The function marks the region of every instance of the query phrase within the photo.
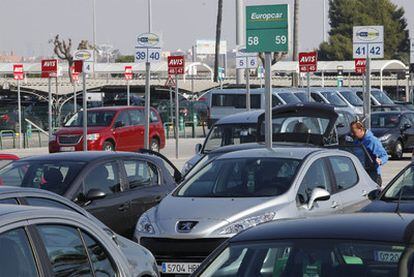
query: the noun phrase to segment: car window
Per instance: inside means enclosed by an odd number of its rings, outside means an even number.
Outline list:
[[[155,112],[152,110],[151,109],[150,116],[150,122],[152,123],[159,122],[159,119],[156,113],[157,112]]]
[[[144,123],[144,113],[143,111],[139,109],[140,110],[130,110],[129,113],[130,118],[131,122],[131,125],[137,126],[138,125],[143,125]]]
[[[390,184],[385,193],[384,198],[389,199],[393,199],[412,200],[414,199],[414,166],[408,166],[397,179]]]
[[[308,202],[312,193],[313,189],[317,188],[321,188],[331,192],[331,183],[328,169],[323,158],[314,162],[307,171],[302,181],[298,192],[298,196],[299,200],[302,204]]]
[[[316,93],[313,93],[312,91],[311,95],[312,99],[316,102],[321,103],[325,103],[325,101],[321,96]]]
[[[51,264],[54,276],[88,276],[92,275],[87,253],[77,229],[72,227],[60,225],[38,225],[39,234],[44,245]]]
[[[131,125],[129,115],[130,114],[126,111],[122,111],[119,115],[117,119],[116,118],[116,122],[122,122],[123,127],[129,126]]]
[[[273,95],[272,96],[272,106],[275,107],[273,106],[278,106],[283,104],[279,98],[277,96]]]
[[[0,204],[14,204],[12,205],[18,204],[17,199],[13,198],[8,198],[6,199],[2,199],[0,200]]]
[[[144,161],[136,160],[124,160],[123,164],[125,169],[129,184],[130,188],[140,187],[144,186],[148,186],[158,184],[158,172],[155,166]]]
[[[250,95],[251,108],[254,109],[260,109],[261,107],[261,95],[257,94],[254,94]]]
[[[92,189],[98,189],[107,194],[107,195],[119,192],[120,190],[120,180],[118,168],[117,164],[114,162],[110,162],[98,165],[90,171],[87,175],[84,180],[84,192],[86,195],[88,191]]]
[[[338,191],[345,190],[354,186],[358,181],[358,176],[353,162],[350,158],[337,156],[338,157],[329,157],[329,159],[332,169]]]
[[[14,167],[10,164],[2,169],[0,175],[0,185],[15,186],[21,186],[22,181],[24,176],[27,169],[27,167]]]
[[[34,197],[26,197],[25,199],[28,205],[32,206],[43,207],[47,207],[63,209],[77,212],[68,206],[64,204],[60,203],[56,201],[44,198]]]
[[[25,232],[23,228],[19,228],[11,231],[9,231],[0,235],[0,276],[33,277],[38,276],[37,268],[31,247],[29,241]]]
[[[343,128],[349,126],[349,124],[346,117],[344,113],[338,113],[338,117],[336,123],[336,125],[342,124],[344,126],[340,127]]]
[[[115,267],[113,262],[110,258],[108,253],[102,245],[96,240],[89,235],[82,231],[82,236],[86,245],[91,262],[95,277],[112,277],[117,275]]]

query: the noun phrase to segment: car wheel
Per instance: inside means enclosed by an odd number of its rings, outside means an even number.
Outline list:
[[[398,160],[402,159],[403,155],[403,146],[400,140],[398,140],[395,145],[394,148],[392,155],[393,160],[394,159],[398,159]]]
[[[115,148],[112,142],[108,141],[105,141],[103,145],[103,151],[115,151]]]
[[[160,147],[158,139],[154,138],[151,140],[150,149],[151,150],[155,152],[159,152],[160,151]]]

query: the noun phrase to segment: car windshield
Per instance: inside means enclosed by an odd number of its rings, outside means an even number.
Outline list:
[[[251,276],[306,276],[310,277],[339,276],[398,276],[399,268],[405,268],[411,274],[412,260],[412,251],[405,251],[405,246],[397,243],[347,240],[311,239],[294,239],[271,242],[245,243],[237,243],[231,244],[215,257],[200,274],[199,277],[209,277],[218,276],[222,277]]]
[[[359,107],[363,106],[363,101],[352,91],[340,91],[341,94],[351,105]]]
[[[372,114],[371,117],[371,127],[374,128],[394,128],[398,126],[400,121],[400,119],[399,114],[393,113],[379,113],[377,114]]]
[[[281,117],[273,118],[272,123],[273,121],[273,134],[294,133],[299,133],[314,134],[323,135],[326,131],[329,123],[329,119],[325,118],[312,117],[308,116],[297,116],[299,117],[291,116]],[[264,133],[264,124],[262,130]]]
[[[414,165],[410,165],[412,166],[407,167],[404,171],[393,183],[389,185],[382,199],[385,200],[397,200],[401,198],[403,200],[414,200]]]
[[[346,101],[345,103],[337,94],[337,92],[333,91],[322,91],[321,93],[328,101],[328,102],[336,107],[347,107]]]
[[[312,99],[308,97],[308,93],[304,92],[297,92],[296,91],[295,96],[298,98],[303,102],[305,103],[310,102],[309,99]]]
[[[292,93],[286,92],[282,92],[277,94],[288,104],[294,104],[299,103],[302,101]]]
[[[17,161],[11,163],[0,170],[0,184],[7,186],[23,187],[38,188],[50,191],[62,195],[66,192],[85,164],[84,162],[62,161]]]
[[[109,126],[111,123],[115,115],[115,111],[88,111],[87,115],[88,119],[88,126]],[[72,116],[65,124],[64,126],[67,127],[79,127],[83,126],[83,112],[81,111]]]
[[[214,126],[212,130],[209,134],[205,141],[203,151],[206,153],[223,146],[230,145],[235,145],[244,143],[255,142],[256,140],[256,124],[238,124],[234,125],[228,124],[223,125],[218,125]]]
[[[215,160],[208,164],[198,172],[188,179],[175,195],[183,197],[266,197],[282,195],[289,189],[299,166],[300,161],[296,159],[284,158],[237,158],[235,159],[223,159]]]
[[[390,105],[394,104],[394,103],[383,91],[379,90],[372,90],[371,93],[378,102],[383,105]]]

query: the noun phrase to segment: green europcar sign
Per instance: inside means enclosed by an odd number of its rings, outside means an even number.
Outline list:
[[[246,6],[246,52],[288,52],[289,48],[288,30],[289,14],[289,9],[287,4],[282,4],[278,5],[272,5]]]

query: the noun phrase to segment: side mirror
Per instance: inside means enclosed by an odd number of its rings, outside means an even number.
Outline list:
[[[116,121],[114,125],[114,128],[120,128],[124,126],[124,123],[121,121]]]
[[[195,145],[195,152],[196,154],[200,153],[202,148],[202,144],[198,143]]]
[[[106,193],[102,191],[99,189],[90,189],[86,195],[86,199],[87,201],[91,201],[101,199],[106,197]]]
[[[330,194],[327,190],[320,188],[316,188],[312,190],[311,196],[308,203],[308,210],[311,210],[313,207],[315,202],[322,201],[326,201],[330,199]]]
[[[373,191],[369,192],[367,196],[369,200],[373,201],[379,199],[380,193],[381,195],[381,190],[379,189],[374,189],[376,190],[371,190]]]

